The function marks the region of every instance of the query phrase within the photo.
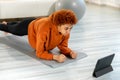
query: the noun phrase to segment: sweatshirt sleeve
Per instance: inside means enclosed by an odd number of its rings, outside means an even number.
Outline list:
[[[45,50],[45,45],[47,38],[48,31],[45,31],[47,30],[43,28],[43,29],[38,30],[36,40],[36,56],[39,58],[48,60],[52,60],[53,58],[53,54],[52,54]]]
[[[72,49],[68,48],[68,42],[70,35],[70,34],[66,36],[65,36],[61,43],[58,45],[58,47],[63,54],[68,55],[70,54],[71,50]]]

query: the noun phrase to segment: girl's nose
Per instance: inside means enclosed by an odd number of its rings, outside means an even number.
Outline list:
[[[67,30],[67,33],[70,33],[70,30]]]

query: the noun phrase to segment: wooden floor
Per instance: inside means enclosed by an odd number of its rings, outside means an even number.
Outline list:
[[[85,16],[79,22],[73,29],[71,33],[71,37],[69,43],[69,45],[72,49],[79,50],[84,52],[89,56],[83,59],[69,64],[58,68],[52,68],[41,63],[40,61],[14,49],[4,44],[0,43],[0,80],[119,80],[120,78],[120,9],[111,8],[103,6],[103,7],[98,6],[94,5],[88,5],[87,3],[87,8]],[[114,71],[113,71],[98,78],[91,77],[96,63],[98,59],[107,55],[111,54],[115,52],[115,56],[113,61],[112,64]],[[0,36],[4,36],[3,33],[4,32],[0,32]]]

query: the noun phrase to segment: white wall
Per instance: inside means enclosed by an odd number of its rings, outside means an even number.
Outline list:
[[[85,0],[86,2],[93,3],[101,5],[106,5],[116,7],[120,8],[120,0]]]

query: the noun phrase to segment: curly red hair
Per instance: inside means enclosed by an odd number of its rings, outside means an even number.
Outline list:
[[[71,24],[72,25],[77,23],[77,19],[75,13],[71,10],[66,9],[63,9],[59,10],[55,12],[49,16],[51,20],[54,24],[58,25]]]

